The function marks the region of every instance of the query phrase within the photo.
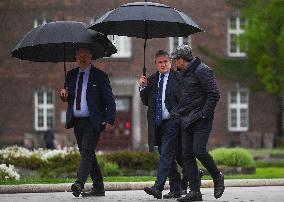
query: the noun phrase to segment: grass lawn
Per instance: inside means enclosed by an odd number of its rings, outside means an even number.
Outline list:
[[[267,179],[280,178],[284,178],[284,168],[282,167],[280,168],[273,167],[269,168],[257,168],[256,170],[256,174],[250,175],[235,175],[225,176],[225,179]],[[0,181],[0,185],[4,185],[11,184],[9,185],[24,184],[40,184],[59,183],[70,183],[74,182],[75,179],[69,178],[70,179],[60,178],[23,178],[18,181]],[[131,176],[133,177],[125,176],[115,176],[111,177],[106,177],[104,178],[105,182],[138,182],[149,181],[153,181],[157,178],[153,176]],[[205,179],[211,179],[211,177],[209,176],[205,176],[201,179],[207,180]],[[89,183],[92,180],[88,180]]]

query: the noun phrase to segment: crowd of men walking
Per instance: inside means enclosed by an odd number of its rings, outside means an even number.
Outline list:
[[[142,103],[148,107],[147,115],[148,125],[148,142],[150,151],[154,151],[154,146],[158,147],[160,157],[155,184],[151,187],[145,187],[143,191],[161,200],[166,179],[169,178],[170,192],[162,197],[167,198],[175,198],[179,201],[202,201],[202,195],[200,191],[202,171],[198,169],[196,159],[205,167],[212,177],[214,182],[214,198],[220,198],[224,191],[224,176],[218,169],[211,155],[207,152],[206,148],[213,123],[214,111],[220,96],[213,71],[197,57],[193,56],[191,47],[187,45],[180,45],[170,54],[163,50],[156,51],[155,64],[157,72],[147,78],[144,74],[139,79],[140,85],[139,90]],[[66,128],[73,127],[81,156],[81,159],[77,174],[77,180],[72,184],[71,189],[74,196],[105,196],[103,179],[95,152],[101,131],[110,129],[114,123],[116,111],[115,106],[115,101],[107,74],[93,66],[91,62],[92,56],[88,48],[82,47],[76,51],[76,60],[78,67],[68,72],[64,89],[60,93],[61,98],[64,102],[68,102],[68,107],[66,119]],[[89,175],[94,183],[91,190],[83,193],[84,185]],[[178,170],[177,164],[182,167],[182,177]],[[176,65],[177,71],[172,69],[172,62]],[[186,193],[189,186],[190,191]]]

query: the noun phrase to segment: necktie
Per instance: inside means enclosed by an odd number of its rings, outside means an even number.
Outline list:
[[[78,81],[77,89],[76,104],[76,110],[80,110],[81,108],[81,98],[82,88],[83,80],[83,76],[85,72],[80,72],[79,80]]]
[[[158,126],[161,124],[162,118],[162,100],[163,86],[164,78],[164,74],[161,74],[160,76],[160,80],[158,85],[158,89],[156,99],[156,116],[155,121]]]

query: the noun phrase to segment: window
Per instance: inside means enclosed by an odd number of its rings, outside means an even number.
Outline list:
[[[120,112],[126,112],[130,111],[130,99],[128,98],[116,98],[115,103],[116,101],[116,110]]]
[[[54,127],[55,118],[54,113],[54,93],[51,91],[37,91],[34,96],[35,106],[35,130],[40,131],[45,131],[49,129]]]
[[[227,44],[228,48],[228,55],[232,57],[245,57],[246,55],[240,43],[240,37],[244,32],[245,27],[247,23],[246,19],[241,17],[237,17],[233,16],[235,17],[230,17],[230,19],[228,21],[228,40]]]
[[[108,38],[115,46],[117,49],[118,50],[116,54],[112,55],[111,57],[116,58],[127,58],[131,57],[132,54],[131,49],[131,38],[126,36],[109,35]]]
[[[34,19],[33,26],[35,28],[43,24],[45,24],[52,21],[52,19],[51,18],[41,17],[42,18],[38,18]]]
[[[191,38],[190,36],[188,37],[169,37],[169,53],[171,53],[174,49],[175,48],[180,45],[185,44],[192,46],[191,45]]]
[[[229,131],[248,131],[249,123],[249,113],[248,109],[249,103],[249,94],[247,89],[236,89],[238,90],[233,90],[229,93],[228,100],[229,105],[228,110],[228,127]]]

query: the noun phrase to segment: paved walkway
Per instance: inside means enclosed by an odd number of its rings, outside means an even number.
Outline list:
[[[177,201],[174,199],[155,199],[145,193],[141,190],[132,190],[128,191],[107,191],[105,197],[76,198],[69,192],[38,193],[32,193],[10,194],[0,194],[0,201],[3,202],[53,202],[57,201],[92,202],[96,201],[103,202],[166,202]],[[201,190],[203,194],[203,200],[209,202],[274,202],[284,202],[284,186],[264,186],[260,187],[227,187],[222,197],[218,200],[213,197],[213,188],[204,188]],[[167,193],[167,190],[162,193]]]

